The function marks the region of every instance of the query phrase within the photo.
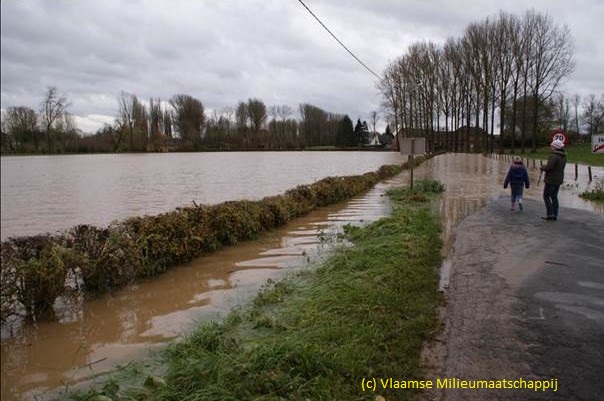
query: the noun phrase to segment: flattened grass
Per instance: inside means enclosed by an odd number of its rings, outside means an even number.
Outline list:
[[[437,184],[420,184],[413,190],[394,190],[390,195],[396,203],[393,214],[366,227],[348,229],[348,236],[354,246],[339,250],[325,263],[318,268],[269,286],[259,295],[250,309],[233,313],[222,323],[212,323],[201,328],[186,340],[170,347],[170,366],[165,385],[154,395],[158,400],[296,400],[301,399],[330,400],[375,399],[375,395],[392,396],[399,400],[407,399],[413,394],[404,390],[380,390],[374,394],[361,391],[362,378],[404,378],[409,380],[420,378],[419,357],[422,344],[436,325],[435,309],[439,301],[438,286],[438,270],[441,246],[438,223],[429,206],[432,193],[441,189]]]

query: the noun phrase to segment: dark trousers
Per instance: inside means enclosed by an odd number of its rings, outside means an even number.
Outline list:
[[[521,201],[523,196],[524,182],[518,181],[512,181],[510,182],[511,194],[511,203],[513,204],[517,201]]]
[[[547,217],[557,217],[558,215],[559,202],[558,201],[558,194],[560,186],[561,185],[545,184],[543,193],[543,197],[545,204],[547,212]]]

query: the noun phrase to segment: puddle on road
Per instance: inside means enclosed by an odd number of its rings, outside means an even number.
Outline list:
[[[509,167],[508,162],[473,154],[445,154],[429,160],[415,169],[414,177],[418,179],[425,178],[431,178],[444,182],[446,189],[439,206],[439,212],[442,217],[442,224],[444,247],[444,253],[448,254],[451,248],[453,239],[453,232],[461,220],[484,206],[491,200],[502,196],[509,197],[510,189],[503,189],[503,183]],[[574,181],[574,165],[568,164],[565,171],[565,184],[561,186],[559,195],[560,206],[581,209],[604,214],[604,205],[584,200],[578,196],[583,191],[593,189],[598,181],[604,181],[604,167],[592,167],[593,181],[589,183],[586,166],[580,166],[578,179]],[[529,189],[524,191],[524,198],[542,202],[543,181],[538,186],[539,176],[538,162],[534,168],[532,162],[527,165],[531,184]],[[400,176],[405,176],[409,173],[405,172]]]
[[[200,321],[218,317],[253,296],[268,278],[276,279],[319,258],[329,250],[335,236],[346,223],[358,224],[375,220],[389,213],[391,208],[383,192],[393,185],[408,185],[408,171],[393,179],[379,184],[367,194],[346,203],[323,208],[297,220],[283,228],[268,233],[261,239],[229,247],[170,270],[162,276],[127,287],[98,299],[84,303],[70,313],[63,313],[59,322],[28,325],[16,329],[12,336],[3,331],[2,350],[2,401],[45,399],[61,386],[74,384],[134,359],[146,356],[150,351],[183,334]],[[454,229],[464,217],[484,206],[492,198],[509,195],[501,186],[509,163],[473,154],[446,154],[429,160],[415,169],[415,178],[434,178],[446,184],[446,190],[439,205],[443,228],[444,253],[448,253],[452,245]],[[576,186],[562,188],[560,195],[561,205],[581,208],[604,213],[604,209],[577,197],[578,192],[589,187],[588,183],[579,180]],[[540,200],[542,187],[532,186],[525,194],[526,198]],[[537,183],[538,170],[530,168],[532,183]],[[594,173],[604,178],[604,168]]]
[[[454,241],[454,232],[459,223],[467,216],[485,206],[490,200],[510,196],[510,189],[503,189],[503,182],[509,168],[509,162],[474,154],[446,154],[431,159],[416,168],[414,175],[416,179],[431,178],[444,182],[446,189],[439,204],[439,211],[442,223],[443,255],[450,255]],[[593,182],[588,181],[587,166],[579,166],[579,174],[576,181],[574,164],[567,164],[565,171],[565,182],[561,187],[559,194],[560,206],[581,209],[604,214],[604,204],[584,200],[578,196],[582,191],[595,189],[596,183],[604,180],[604,167],[592,167]],[[538,186],[539,178],[539,163],[529,162],[527,166],[531,185],[529,189],[524,191],[524,198],[542,202],[543,181]],[[451,264],[451,260],[446,257],[441,267],[440,289],[447,288]],[[408,173],[405,172],[398,177],[405,176],[402,182],[408,182]]]

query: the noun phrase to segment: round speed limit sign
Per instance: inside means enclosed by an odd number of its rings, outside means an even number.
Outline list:
[[[558,131],[554,133],[552,137],[552,141],[556,140],[560,140],[561,141],[566,145],[568,140],[567,135],[562,131]]]

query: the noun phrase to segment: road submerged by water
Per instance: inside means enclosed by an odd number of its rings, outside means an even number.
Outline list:
[[[447,302],[442,311],[443,332],[429,344],[423,356],[429,380],[452,378],[471,381],[536,380],[556,384],[556,390],[510,389],[439,389],[425,393],[423,399],[444,401],[512,400],[597,400],[604,394],[604,382],[601,377],[604,368],[604,216],[599,213],[561,207],[558,222],[544,221],[539,217],[545,211],[542,202],[526,200],[524,212],[510,212],[508,197],[500,197],[463,220],[456,230],[452,253],[449,257],[450,271],[445,290]]]
[[[289,269],[301,266],[309,259],[322,252],[322,238],[338,232],[344,224],[372,221],[388,213],[389,204],[384,194],[389,187],[409,184],[409,175],[407,170],[396,177],[379,184],[365,195],[343,204],[323,208],[265,236],[261,239],[233,246],[195,260],[189,265],[176,268],[153,280],[145,281],[87,303],[75,313],[63,316],[59,322],[38,325],[23,330],[14,338],[2,341],[2,401],[43,399],[64,383],[72,385],[97,374],[109,371],[112,366],[149,353],[155,348],[184,333],[192,323],[216,316],[248,298],[269,277],[277,277]],[[443,222],[444,256],[450,253],[458,224],[466,217],[507,193],[502,184],[508,164],[475,154],[445,154],[428,160],[415,169],[415,178],[435,178],[447,186],[438,210]],[[561,192],[562,205],[591,210],[592,204],[578,199],[575,192],[587,187],[587,183],[579,181],[579,186],[564,187]],[[534,186],[524,194],[529,199],[539,199],[541,189]],[[537,172],[531,168],[530,174],[534,184],[537,180]],[[603,207],[595,213],[604,214]]]

